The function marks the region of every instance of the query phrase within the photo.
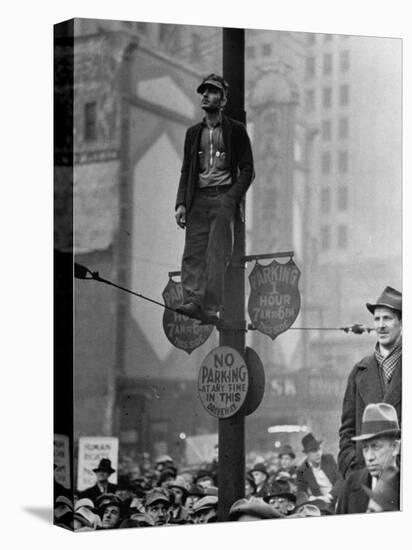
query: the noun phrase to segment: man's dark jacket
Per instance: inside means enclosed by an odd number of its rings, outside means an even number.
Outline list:
[[[368,506],[369,498],[361,485],[371,488],[372,479],[366,467],[365,468],[354,470],[348,477],[344,483],[336,508],[336,514],[343,514],[362,513],[366,512]]]
[[[384,388],[375,355],[365,357],[355,365],[349,376],[343,401],[341,423],[339,432],[340,440],[339,445],[338,464],[340,472],[346,479],[352,468],[359,468],[364,466],[361,444],[350,441],[352,437],[359,434],[361,429],[363,411],[368,404],[385,402],[391,404],[396,410],[399,422],[401,425],[401,392],[402,372],[401,357],[393,373],[392,378],[387,388]]]
[[[80,498],[87,498],[91,499],[94,503],[96,502],[97,498],[103,494],[99,488],[97,484],[94,485],[86,489],[80,494]],[[112,493],[114,494],[117,489],[117,485],[110,483],[108,483],[107,490],[104,492],[108,493]]]
[[[297,470],[297,489],[298,493],[304,492],[308,497],[312,495],[315,496],[321,496],[322,494],[311,467],[306,459],[299,467]],[[334,457],[330,454],[324,454],[321,458],[321,462],[320,466],[323,471],[331,482],[332,486],[331,494],[335,499],[339,494],[343,482],[341,474],[340,474]]]
[[[237,121],[226,116],[222,115],[222,133],[226,151],[227,160],[230,167],[232,182],[229,191],[225,194],[225,199],[239,205],[254,177],[253,158],[250,141],[244,125]],[[191,207],[195,190],[198,184],[199,174],[199,159],[200,141],[203,125],[201,121],[187,130],[184,145],[184,155],[176,202],[176,208],[180,205],[185,205],[187,214]]]

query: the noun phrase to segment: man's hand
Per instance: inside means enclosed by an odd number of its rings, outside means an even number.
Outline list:
[[[179,205],[176,210],[175,212],[175,216],[176,222],[178,226],[184,229],[186,226],[186,207],[183,205]]]

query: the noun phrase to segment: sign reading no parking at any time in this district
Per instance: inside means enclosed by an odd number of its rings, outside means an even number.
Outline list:
[[[246,398],[249,384],[249,379],[248,370],[245,361],[239,352],[232,348],[227,346],[221,346],[214,349],[206,356],[201,365],[198,378],[198,391],[199,397],[203,405],[209,414],[218,418],[227,418],[234,415],[242,406]]]

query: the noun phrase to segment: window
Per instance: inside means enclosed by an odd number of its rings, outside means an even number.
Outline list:
[[[322,226],[320,231],[321,249],[324,250],[328,250],[330,247],[330,227],[326,225],[325,225],[323,226]]]
[[[272,51],[271,44],[270,44],[266,43],[268,44],[263,44],[262,49],[263,56],[270,56]]]
[[[340,56],[340,71],[343,73],[348,71],[349,69],[349,51],[347,50],[343,50],[345,51],[341,51]]]
[[[338,210],[341,211],[346,211],[348,208],[348,187],[342,185],[338,187]]]
[[[323,120],[322,123],[322,139],[325,141],[329,141],[331,138],[331,121],[329,120]]]
[[[339,225],[337,229],[338,229],[338,237],[337,235],[338,241],[338,248],[343,249],[347,248],[348,242],[348,237],[347,226],[345,225]]]
[[[84,109],[84,141],[92,141],[96,140],[97,136],[97,127],[96,106],[96,102],[90,102],[85,104]]]
[[[345,139],[348,137],[349,129],[349,123],[348,118],[344,117],[339,119],[338,133],[339,139]]]
[[[332,71],[332,54],[328,53],[323,55],[323,74],[326,75],[330,75]]]
[[[331,169],[331,156],[329,152],[325,152],[323,153],[322,154],[321,160],[322,168],[322,172],[323,174],[327,174],[330,173]]]
[[[323,102],[323,107],[327,108],[331,107],[332,101],[332,89],[329,87],[325,88],[323,88],[323,99],[322,104]]]
[[[309,56],[311,57],[306,57],[305,64],[305,77],[307,78],[311,78],[315,76],[315,71],[316,73],[315,66],[315,57],[313,56]]]
[[[308,112],[313,111],[315,107],[315,95],[314,90],[306,90],[305,93],[305,111]]]
[[[330,212],[331,204],[331,192],[329,188],[323,188],[321,192],[321,203],[320,208],[321,206],[321,211],[324,215]]]
[[[246,54],[248,58],[255,58],[255,47],[253,46],[248,46],[246,49]]]
[[[342,85],[341,84],[339,91],[339,101],[341,106],[347,105],[349,102],[349,86],[346,84]]]
[[[348,155],[347,151],[339,151],[338,158],[338,172],[341,173],[346,173],[348,170]]]

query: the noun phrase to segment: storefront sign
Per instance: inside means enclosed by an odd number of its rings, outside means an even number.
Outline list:
[[[163,328],[166,336],[172,345],[187,352],[189,354],[195,349],[202,345],[209,337],[213,330],[213,325],[201,325],[199,321],[165,308],[163,316]],[[170,278],[162,294],[165,304],[169,307],[175,309],[183,303],[183,292],[181,283],[176,282],[171,279]]]
[[[296,319],[300,309],[300,293],[298,287],[300,272],[293,260],[291,259],[283,265],[275,260],[271,264],[263,266],[257,262],[249,276],[251,290],[248,305],[249,316],[254,327],[260,332],[269,336],[273,339],[291,326]]]
[[[198,392],[200,400],[208,413],[218,418],[227,418],[234,415],[241,407],[244,402],[248,391],[249,381],[248,370],[245,361],[238,351],[230,347],[224,346],[220,346],[211,351],[204,359],[200,368],[198,378]]]

